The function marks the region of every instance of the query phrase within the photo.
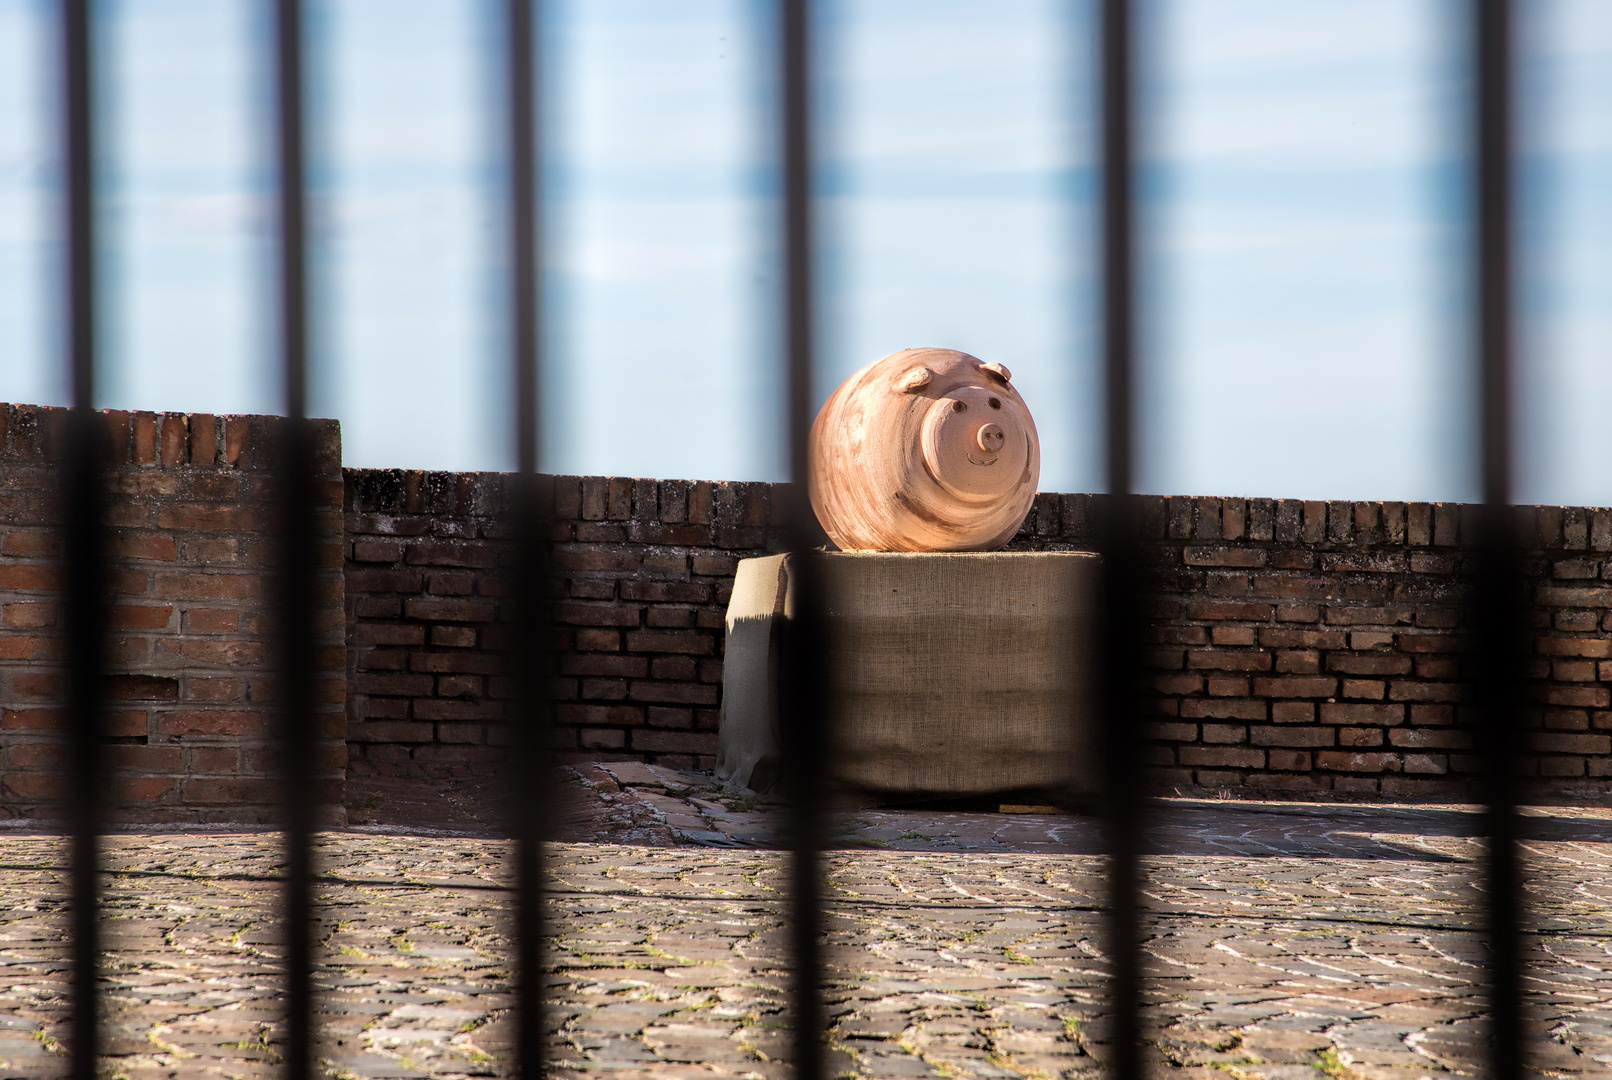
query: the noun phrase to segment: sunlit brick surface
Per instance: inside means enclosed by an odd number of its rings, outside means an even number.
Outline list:
[[[278,700],[270,624],[277,560],[277,434],[274,417],[104,411],[108,626],[105,734],[117,780],[109,801],[117,819],[130,822],[256,822],[272,818],[278,801],[274,703]],[[66,409],[0,404],[0,818],[49,818],[61,812],[65,637],[59,464],[63,453]],[[346,760],[340,435],[335,421],[315,421],[313,430],[315,465],[315,646],[311,653],[318,743],[308,749],[324,802],[340,805]]]

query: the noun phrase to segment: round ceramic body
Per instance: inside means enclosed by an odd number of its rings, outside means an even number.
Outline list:
[[[1016,533],[1032,505],[1039,478],[1039,443],[1034,423],[1006,368],[954,350],[921,348],[894,353],[858,371],[837,388],[819,412],[810,434],[809,485],[813,509],[829,537],[843,550],[904,551],[986,551],[999,549]]]

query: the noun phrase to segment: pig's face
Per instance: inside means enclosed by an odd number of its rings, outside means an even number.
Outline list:
[[[998,386],[971,384],[957,386],[935,399],[925,414],[921,431],[921,447],[924,464],[937,483],[950,494],[966,502],[988,502],[1003,497],[1022,481],[1032,449],[1018,410]]]
[[[842,548],[868,550],[947,551],[999,548],[1017,529],[1032,503],[1040,468],[1035,425],[1006,368],[951,349],[912,349],[890,355],[852,375],[827,401],[812,430],[812,502],[826,531]]]

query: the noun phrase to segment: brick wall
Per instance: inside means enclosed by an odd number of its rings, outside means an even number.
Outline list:
[[[1167,788],[1433,797],[1461,794],[1472,771],[1462,613],[1468,509],[1453,505],[1193,498],[1144,499],[1152,647],[1151,766]],[[264,418],[110,412],[109,529],[113,558],[113,718],[119,816],[128,820],[252,820],[272,813],[272,681],[263,623],[271,579],[271,421]],[[321,767],[330,793],[338,792],[345,754],[353,772],[447,776],[486,772],[498,758],[507,537],[503,476],[349,469],[338,487],[339,432],[322,428],[325,575]],[[778,549],[772,485],[590,477],[553,477],[553,685],[559,753],[570,760],[626,758],[709,768],[715,751],[725,608],[738,559]],[[59,410],[0,405],[0,816],[39,816],[60,790],[59,510],[55,497]],[[1612,510],[1530,506],[1517,510],[1517,535],[1531,580],[1534,696],[1527,768],[1550,787],[1605,791],[1612,777]],[[1041,494],[1013,548],[1089,547],[1089,496]]]
[[[679,767],[710,768],[714,762],[725,609],[737,560],[767,550],[771,486],[759,484],[555,477],[553,483],[553,641],[558,753],[567,760],[642,760]],[[503,526],[504,480],[500,475],[347,470],[350,768],[366,774],[448,776],[483,772],[495,758],[503,694],[498,654],[508,547]]]
[[[264,614],[272,584],[272,419],[262,417],[113,412],[103,413],[111,445],[107,468],[111,601],[109,754],[116,769],[115,814],[123,821],[259,821],[274,814],[272,742],[274,683],[265,644]],[[0,404],[0,817],[48,817],[61,793],[61,541],[56,462],[60,461],[62,410]],[[318,423],[322,510],[319,515],[321,552],[320,744],[315,749],[324,798],[340,806],[345,760],[339,430],[334,422]]]
[[[1468,510],[1458,505],[1148,497],[1143,502],[1153,674],[1151,765],[1163,787],[1439,798],[1463,792],[1472,770],[1461,622]],[[560,754],[571,759],[631,758],[703,769],[712,763],[721,672],[723,615],[737,559],[777,549],[771,485],[556,476],[554,490],[555,687]],[[496,755],[487,726],[501,714],[495,643],[499,627],[502,480],[495,475],[347,471],[351,758],[355,771],[449,775],[478,770]],[[1552,788],[1605,790],[1612,768],[1612,581],[1612,510],[1528,506],[1517,511],[1517,535],[1532,582],[1535,649],[1530,769]],[[1042,494],[1012,547],[1019,550],[1089,547],[1090,497]]]
[[[1143,537],[1149,570],[1154,708],[1152,764],[1165,787],[1231,789],[1270,794],[1303,793],[1436,797],[1466,794],[1473,774],[1468,651],[1462,623],[1470,562],[1460,546],[1469,539],[1474,508],[1459,505],[1212,498],[1146,498]],[[1513,527],[1531,592],[1532,679],[1528,760],[1521,763],[1546,789],[1606,792],[1612,772],[1612,662],[1612,509],[1518,507]],[[1041,496],[1015,547],[1047,547],[1087,539],[1088,497]]]

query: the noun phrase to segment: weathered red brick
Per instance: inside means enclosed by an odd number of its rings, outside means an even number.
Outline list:
[[[431,644],[441,647],[474,648],[477,643],[478,633],[473,627],[459,626],[432,626],[431,631]],[[400,643],[419,643],[417,640]]]
[[[64,573],[61,567],[51,565],[22,563],[18,564],[0,565],[0,589],[23,591],[42,590],[58,590],[63,587]]]
[[[0,554],[17,557],[55,556],[61,554],[61,541],[60,534],[53,530],[15,528],[8,530],[0,544]]]
[[[1256,603],[1227,601],[1193,602],[1186,606],[1188,619],[1208,621],[1214,620],[1267,621],[1271,618],[1274,610],[1272,605]]]
[[[1199,725],[1192,723],[1154,721],[1146,726],[1146,738],[1164,741],[1191,742],[1197,740]]]
[[[1155,689],[1160,693],[1172,695],[1184,695],[1198,693],[1203,689],[1204,681],[1201,676],[1191,675],[1162,675],[1154,678],[1153,683]]]
[[[641,623],[643,609],[635,605],[563,603],[555,606],[555,621],[562,624],[578,626],[609,626],[637,628]]]
[[[352,560],[361,563],[394,563],[402,558],[403,548],[401,544],[394,542],[372,541],[355,541],[352,545]]]
[[[640,725],[645,722],[644,705],[635,705],[562,704],[556,706],[555,715],[559,723],[574,725],[606,725],[627,726]]]
[[[649,662],[646,658],[608,654],[565,654],[558,659],[560,673],[569,675],[612,676],[632,678],[641,678],[649,674]]]
[[[1605,608],[1612,606],[1612,587],[1574,587],[1542,586],[1536,590],[1536,601],[1542,605],[1554,607],[1572,607]]]
[[[1218,650],[1188,650],[1185,655],[1186,666],[1191,669],[1204,670],[1247,671],[1266,671],[1270,669],[1272,660],[1270,653],[1259,650]]]
[[[643,680],[630,684],[628,696],[631,701],[667,704],[716,705],[719,699],[719,687],[695,683],[675,683]]]
[[[181,800],[187,804],[210,804],[231,805],[254,804],[277,804],[280,797],[278,784],[275,780],[244,777],[235,777],[227,779],[207,778],[186,778],[181,781]]]
[[[452,622],[489,622],[495,617],[497,608],[494,602],[486,600],[436,600],[409,598],[404,601],[404,610],[407,617],[425,620]]]
[[[1405,608],[1329,605],[1326,610],[1326,622],[1331,625],[1352,626],[1364,625],[1371,626],[1388,626],[1411,625],[1414,621],[1416,613],[1414,609]]]
[[[430,675],[395,672],[361,673],[353,677],[354,689],[360,693],[387,696],[402,696],[409,697],[430,695],[434,686],[434,680]]]
[[[158,571],[152,589],[153,595],[166,599],[238,599],[260,596],[262,591],[262,580],[259,575],[250,573],[199,573]]]
[[[1405,715],[1405,705],[1398,704],[1323,703],[1320,707],[1320,720],[1325,724],[1357,726],[1391,726],[1403,724]]]
[[[1314,674],[1320,671],[1321,657],[1318,651],[1310,649],[1281,650],[1276,654],[1274,668],[1276,672],[1284,674]]]
[[[1213,766],[1257,769],[1265,767],[1265,750],[1246,747],[1212,747],[1182,746],[1177,751],[1180,764],[1192,766]]]
[[[1255,678],[1254,683],[1254,693],[1263,697],[1298,698],[1315,698],[1332,696],[1336,691],[1338,680],[1324,677],[1295,676],[1270,676]]]
[[[1602,756],[1612,753],[1612,736],[1595,734],[1575,734],[1559,732],[1530,732],[1527,736],[1528,749],[1535,752],[1579,754],[1586,754]]]
[[[143,711],[119,711],[109,711],[104,718],[103,733],[110,737],[140,737],[149,735],[148,715]]]
[[[243,711],[197,710],[180,710],[162,714],[157,721],[157,731],[163,735],[184,736],[243,736],[260,734],[262,730],[262,718],[260,713]]]
[[[1336,745],[1336,729],[1329,726],[1303,725],[1284,725],[1273,727],[1257,726],[1250,729],[1250,740],[1254,745],[1284,747],[1330,747]]]
[[[1551,666],[1550,675],[1554,680],[1568,682],[1588,682],[1598,679],[1597,665],[1594,661],[1580,660],[1557,660]]]
[[[1419,678],[1445,681],[1459,678],[1461,671],[1461,662],[1457,657],[1435,656],[1424,656],[1415,658],[1415,673]]]
[[[1189,698],[1181,702],[1180,714],[1183,718],[1204,719],[1235,719],[1256,721],[1265,720],[1267,707],[1265,702],[1257,700],[1226,698],[1207,699]]]
[[[252,506],[205,504],[172,504],[159,506],[157,512],[158,528],[169,529],[219,531],[253,532],[264,531],[267,519],[262,512]]]
[[[1188,547],[1183,550],[1183,560],[1187,565],[1223,567],[1245,567],[1254,568],[1266,566],[1267,554],[1265,549],[1233,547]]]
[[[192,608],[186,611],[185,616],[186,630],[197,633],[233,633],[239,630],[240,612],[234,609]]]
[[[462,651],[444,652],[428,652],[414,651],[409,654],[408,666],[411,671],[450,674],[493,675],[501,673],[504,667],[503,659],[496,654],[476,653]]]
[[[1390,685],[1389,695],[1392,700],[1399,701],[1430,702],[1458,702],[1470,700],[1470,688],[1459,684],[1439,682],[1415,682],[1401,679],[1393,681]]]
[[[46,742],[16,743],[5,750],[6,763],[10,768],[35,770],[60,768],[66,760],[64,747],[60,741],[54,740]]]
[[[1399,772],[1402,765],[1399,754],[1387,752],[1351,752],[1336,750],[1329,751],[1323,750],[1315,752],[1315,763],[1318,768],[1331,771],[1376,773],[1381,772]]]
[[[1612,657],[1612,639],[1602,638],[1581,638],[1547,636],[1538,638],[1536,642],[1537,651],[1543,656],[1553,656],[1599,658]]]
[[[714,639],[709,635],[691,631],[639,631],[626,633],[626,646],[628,651],[637,653],[654,652],[709,655],[714,652]]]
[[[184,751],[181,746],[174,744],[160,745],[115,745],[108,748],[110,761],[117,770],[140,773],[172,774],[184,768]]]
[[[1381,701],[1386,695],[1386,682],[1379,680],[1355,679],[1344,679],[1341,683],[1339,696],[1348,699]]]
[[[160,776],[146,776],[120,778],[118,784],[118,799],[125,804],[159,804],[173,802],[177,797],[179,786],[177,778]]]
[[[194,664],[239,667],[246,665],[259,666],[263,660],[263,642],[256,640],[230,640],[179,638],[159,640],[156,658],[159,662],[171,661],[182,667]]]
[[[1219,675],[1206,678],[1206,689],[1208,694],[1213,697],[1249,697],[1250,684],[1248,678]]]
[[[1447,728],[1426,728],[1407,727],[1391,729],[1388,733],[1390,743],[1397,747],[1415,748],[1466,749],[1471,747],[1473,743],[1471,733],[1462,730]]]
[[[65,653],[65,644],[60,638],[36,635],[23,635],[9,634],[0,636],[0,659],[26,661],[60,658]]]
[[[1345,674],[1368,675],[1392,675],[1409,673],[1413,665],[1410,657],[1386,653],[1331,652],[1327,657],[1327,667],[1329,671]]]
[[[642,728],[632,730],[630,736],[632,749],[654,752],[678,752],[715,754],[717,745],[716,733],[672,731]]]
[[[108,678],[106,689],[109,700],[118,701],[147,700],[177,700],[179,681],[176,677],[140,675],[119,675]]]

